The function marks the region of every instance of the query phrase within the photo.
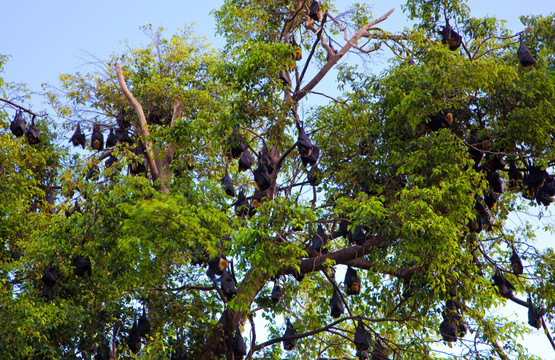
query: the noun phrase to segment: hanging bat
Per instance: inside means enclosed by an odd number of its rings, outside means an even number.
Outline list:
[[[26,133],[26,137],[29,143],[29,144],[33,145],[38,143],[40,142],[40,138],[38,130],[35,125],[34,120],[35,120],[35,116],[33,116],[31,125],[27,128]]]
[[[444,315],[443,316],[444,320],[442,322],[439,329],[442,337],[444,341],[449,342],[453,342],[457,341],[458,329],[457,325],[454,320]]]
[[[532,55],[530,51],[526,46],[524,43],[524,39],[522,35],[521,35],[519,41],[520,39],[520,45],[518,50],[517,53],[518,58],[521,65],[527,67],[527,66],[531,66],[535,64],[535,60]]]
[[[138,331],[140,336],[142,337],[146,337],[146,335],[150,335],[151,334],[151,330],[149,321],[146,315],[145,309],[143,307],[143,312],[141,316],[139,317],[138,322]]]
[[[280,286],[275,283],[273,289],[271,293],[271,299],[274,305],[277,305],[281,299],[283,295],[283,292]]]
[[[437,131],[442,128],[449,127],[453,122],[453,113],[447,110],[444,110],[432,115],[428,115],[428,121],[423,124],[425,129],[428,129],[432,131]]]
[[[486,179],[488,182],[490,186],[493,191],[499,193],[503,193],[503,186],[502,181],[498,172],[496,171],[492,171],[487,174]]]
[[[542,325],[542,321],[541,317],[536,310],[532,302],[531,297],[529,294],[528,299],[528,324],[533,327],[539,330],[540,329]]]
[[[322,225],[320,224],[319,223],[317,231],[314,235],[312,239],[312,246],[317,253],[321,253],[323,248],[326,244],[328,238]]]
[[[235,212],[236,216],[243,218],[247,218],[245,217],[248,216],[249,209],[248,202],[243,190],[241,189],[239,193],[237,201],[235,203]]]
[[[486,196],[484,198],[484,202],[486,206],[490,209],[493,209],[496,205],[499,199],[500,195],[500,194],[492,190],[490,190]]]
[[[117,144],[117,139],[113,129],[110,129],[110,131],[106,141],[106,148],[110,148],[116,146]]]
[[[374,346],[371,355],[371,360],[389,360],[389,358],[387,355],[387,351],[382,342],[378,339],[374,342]]]
[[[510,258],[511,266],[515,275],[522,275],[523,273],[523,265],[521,261],[521,259],[515,250],[513,248],[513,250],[512,254]]]
[[[221,184],[224,190],[224,191],[228,196],[235,197],[235,190],[230,176],[227,170],[226,171],[225,175],[221,180]]]
[[[224,258],[226,257],[222,257],[218,256],[217,257],[208,261],[208,268],[206,272],[206,274],[210,279],[214,279],[216,275],[220,276],[222,275],[224,270],[228,267],[229,263],[230,262]]]
[[[133,140],[129,135],[128,130],[126,130],[122,128],[116,128],[115,132],[115,136],[117,140],[121,143],[127,143],[131,145],[132,145],[134,141]]]
[[[443,28],[441,32],[442,39],[442,43],[448,45],[450,50],[454,51],[458,49],[460,47],[462,39],[460,35],[456,32],[452,28],[449,23],[449,19],[446,19],[446,24]]]
[[[267,168],[259,161],[258,166],[253,172],[255,185],[256,185],[257,190],[261,192],[266,190],[267,189],[271,186],[271,182],[269,173]]]
[[[499,294],[503,297],[507,298],[511,298],[513,295],[513,290],[516,290],[514,286],[502,275],[501,271],[497,268],[496,268],[494,274],[492,278],[494,282],[494,283],[498,288]]]
[[[135,320],[134,319],[132,328],[129,334],[127,340],[127,344],[132,353],[137,354],[140,350],[142,346],[140,338],[140,334],[138,328],[137,321]]]
[[[347,295],[357,295],[360,293],[361,287],[361,283],[356,270],[349,266],[348,267],[345,276],[345,281],[344,279],[345,286],[345,290]]]
[[[116,116],[116,122],[119,128],[128,131],[131,124],[129,120],[126,117],[127,114],[125,110],[123,109],[121,110],[120,110]]]
[[[10,129],[13,134],[17,137],[20,137],[24,135],[26,128],[26,124],[22,114],[22,110],[18,110],[14,118],[10,124]]]
[[[248,149],[245,149],[242,153],[239,159],[238,164],[239,171],[245,171],[251,168],[254,163],[254,158],[251,154]]]
[[[236,159],[240,157],[245,149],[247,148],[245,145],[237,127],[233,127],[231,136],[227,139],[226,150],[226,155],[231,157],[232,159]]]
[[[84,150],[85,146],[86,139],[85,135],[81,130],[79,122],[75,131],[70,139],[71,143],[72,141],[73,146],[77,146],[81,145]]]
[[[297,334],[297,332],[293,326],[292,325],[289,319],[286,319],[286,328],[285,332],[283,336],[285,337],[289,336],[293,336]],[[289,351],[294,350],[296,345],[296,339],[285,339],[287,340],[283,340],[283,346],[284,350]]]
[[[365,329],[364,324],[363,324],[361,319],[359,319],[357,325],[355,332],[354,339],[354,343],[357,350],[361,351],[365,351],[369,350],[370,347],[372,342],[372,338],[370,333]]]
[[[334,286],[333,287],[333,294],[330,301],[330,313],[333,318],[339,318],[344,312],[344,305],[340,294],[338,289]]]
[[[362,225],[358,225],[352,229],[348,234],[348,239],[350,243],[354,243],[357,245],[361,245],[366,241],[366,237],[363,226]]]
[[[91,145],[92,149],[99,151],[103,149],[104,145],[104,137],[100,129],[100,128],[99,124],[94,124],[93,129],[93,131],[91,137]]]
[[[314,20],[317,21],[321,21],[322,19],[322,12],[319,5],[318,1],[314,0],[313,0],[310,6],[309,13],[309,17]]]
[[[244,356],[248,355],[247,354],[247,350],[246,345],[242,336],[239,329],[237,329],[233,338],[232,347],[234,355],[234,359],[238,360],[242,360]]]
[[[72,260],[72,264],[74,267],[74,275],[81,277],[85,275],[87,272],[90,278],[92,271],[90,258],[78,255]]]
[[[299,133],[297,143],[298,150],[301,157],[306,157],[310,156],[312,152],[313,146],[311,142],[304,129],[305,128],[299,127]]]
[[[229,301],[237,294],[237,290],[235,286],[235,282],[230,273],[226,269],[221,272],[223,273],[222,274],[220,280],[222,292],[223,292],[227,300]]]
[[[308,165],[315,166],[317,162],[319,157],[320,151],[319,147],[318,147],[314,145],[311,152],[309,156],[301,156],[301,160],[303,165],[307,168]]]

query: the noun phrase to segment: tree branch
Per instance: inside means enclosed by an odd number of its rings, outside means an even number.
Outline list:
[[[367,34],[369,29],[373,26],[385,20],[394,10],[393,8],[384,15],[368,24],[364,25],[347,43],[338,53],[330,56],[328,61],[310,82],[301,90],[296,92],[293,96],[293,101],[299,101],[318,84],[332,67],[338,62],[340,58],[350,50],[356,43],[359,39]]]
[[[139,121],[138,127],[140,135],[145,138],[146,151],[145,152],[151,171],[154,181],[159,180],[160,178],[160,173],[156,163],[153,151],[153,143],[148,137],[150,136],[146,119],[142,107],[132,94],[128,88],[120,65],[116,62],[115,68],[119,84],[123,94],[128,102],[134,109],[138,117]],[[168,193],[169,191],[164,183],[160,183],[158,188],[165,193]]]
[[[34,116],[39,117],[43,117],[47,116],[46,114],[42,115],[37,114],[28,109],[24,108],[24,107],[17,104],[9,100],[2,98],[0,98],[0,101],[2,101],[18,108]]]

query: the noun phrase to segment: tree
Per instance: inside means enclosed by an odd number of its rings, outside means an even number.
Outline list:
[[[72,159],[59,147],[36,148],[10,135],[5,113],[2,122],[6,173],[0,196],[18,199],[1,210],[5,249],[2,255],[2,349],[12,348],[11,358],[170,358],[174,359],[265,358],[437,358],[444,352],[469,358],[531,358],[515,340],[530,329],[525,318],[514,322],[490,312],[510,300],[529,309],[529,325],[542,327],[550,337],[554,296],[551,284],[554,251],[534,248],[530,223],[514,224],[514,214],[531,209],[548,209],[555,191],[552,175],[555,89],[553,16],[522,17],[524,31],[512,35],[496,18],[471,19],[464,2],[412,1],[404,9],[416,25],[397,35],[383,30],[392,11],[374,19],[366,5],[356,3],[342,13],[327,2],[316,5],[307,1],[228,0],[215,15],[228,44],[221,54],[209,49],[188,30],[167,39],[161,30],[145,29],[152,42],[100,63],[101,72],[61,76],[61,91],[50,91],[49,98],[71,133],[77,124],[89,135],[95,127],[118,136],[116,147],[78,152]],[[22,150],[50,156],[47,177],[17,157]],[[26,212],[29,201],[44,196],[40,188],[55,192],[55,211]],[[386,46],[392,62],[383,73],[368,75],[367,61]],[[520,36],[536,62],[531,66],[521,65],[517,56]],[[254,322],[267,324],[267,339],[254,331]],[[337,92],[323,90],[334,73]],[[228,175],[235,189],[221,187]],[[348,58],[347,54],[359,54],[360,62]]]

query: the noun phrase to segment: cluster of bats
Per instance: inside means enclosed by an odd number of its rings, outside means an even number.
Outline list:
[[[10,124],[10,130],[14,136],[19,137],[24,135],[31,146],[40,142],[40,136],[38,130],[35,125],[34,121],[36,116],[32,116],[31,125],[27,127],[26,123],[21,110],[18,110],[14,118]]]
[[[51,261],[43,271],[42,281],[44,285],[42,295],[48,299],[50,299],[58,294],[58,290],[57,283],[59,275],[60,274],[59,270]],[[81,277],[87,273],[90,278],[91,274],[91,263],[90,258],[78,255],[72,259],[72,263],[74,275]]]
[[[257,167],[252,171],[255,188],[254,194],[247,198],[243,190],[240,190],[236,201],[232,204],[235,208],[235,213],[238,217],[249,219],[256,213],[256,209],[263,201],[263,192],[272,187],[272,176],[275,180],[274,167],[267,147],[263,146],[261,151],[258,154]],[[303,127],[298,126],[298,133],[297,146],[302,164],[306,168],[310,167],[307,177],[307,182],[313,186],[318,186],[321,181],[321,170],[316,166],[320,153],[320,149],[311,142]],[[238,159],[238,170],[241,172],[249,170],[253,167],[255,160],[244,140],[239,133],[238,128],[233,128],[232,135],[228,138],[225,149],[225,155],[230,159]],[[221,179],[221,184],[224,191],[229,197],[235,197],[236,193],[233,182],[227,169],[226,173]]]
[[[132,327],[128,334],[127,343],[128,347],[133,353],[137,353],[142,347],[141,339],[151,334],[150,324],[144,308],[141,316],[137,319],[134,318]],[[60,272],[59,270],[51,261],[43,271],[42,281],[44,285],[42,295],[48,299],[52,298],[58,294],[58,288],[57,284]],[[92,268],[90,258],[79,255],[72,258],[72,263],[74,275],[82,278],[86,273],[90,277],[92,273]],[[109,359],[109,352],[104,351],[103,347],[97,347],[97,353],[94,359]]]
[[[449,19],[446,19],[446,24],[440,32],[442,39],[442,43],[448,45],[450,50],[454,51],[458,49],[462,43],[462,39],[461,35],[456,32],[449,24]],[[520,43],[519,48],[517,51],[517,56],[520,63],[525,67],[535,65],[535,60],[530,51],[524,43],[524,39],[522,33],[519,38]]]

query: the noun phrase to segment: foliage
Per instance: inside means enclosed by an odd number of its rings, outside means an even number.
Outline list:
[[[536,196],[551,177],[534,186],[531,179],[537,169],[550,171],[555,157],[555,87],[553,15],[523,17],[524,37],[537,63],[529,68],[518,64],[516,37],[495,18],[471,19],[465,1],[409,1],[404,9],[417,25],[401,34],[386,33],[387,17],[374,19],[366,4],[354,4],[341,14],[331,2],[320,2],[326,24],[308,18],[310,1],[256,1],[228,0],[214,15],[228,42],[223,53],[211,49],[188,29],[167,38],[162,29],[143,28],[151,43],[100,62],[97,72],[61,75],[61,89],[51,88],[47,96],[64,126],[60,129],[46,116],[38,121],[42,142],[34,146],[8,131],[13,109],[7,104],[0,113],[0,221],[2,289],[0,295],[0,352],[7,358],[83,358],[206,359],[233,358],[233,334],[240,329],[253,358],[365,358],[351,343],[359,318],[372,335],[372,347],[383,344],[390,359],[457,358],[532,358],[516,340],[530,331],[524,318],[513,322],[492,312],[506,302],[490,279],[499,272],[517,287],[512,301],[526,307],[529,295],[550,332],[552,325],[554,251],[534,247],[532,224],[514,222],[523,211],[549,212]],[[103,132],[124,130],[123,114],[133,141],[100,151],[67,149],[67,135],[79,123],[88,135],[97,123]],[[251,171],[240,172],[231,151],[242,143],[241,151],[256,155],[252,170],[268,169],[268,188],[257,190]],[[132,324],[145,310],[152,330],[137,355],[127,346]],[[442,342],[441,323],[451,318],[468,323],[470,331],[454,344]],[[443,45],[438,30],[448,17],[463,38],[463,45],[456,52]],[[302,128],[321,154],[316,164],[303,163],[297,143]],[[364,63],[387,44],[392,58],[380,73],[367,74]],[[225,294],[224,279],[210,264],[225,256],[238,294]],[[346,265],[357,269],[362,292],[347,296],[343,279]],[[347,310],[338,320],[329,316],[329,303],[334,287],[340,288]],[[58,268],[57,293],[45,295],[43,271],[50,263]],[[287,317],[298,331],[296,349],[285,352],[281,343]],[[244,214],[237,197],[226,195],[219,181],[229,172],[237,192],[247,196]],[[25,91],[0,79],[1,97],[22,103]],[[120,63],[124,82],[145,113],[144,119],[122,92],[114,67]],[[71,263],[77,255],[91,259],[92,275],[77,276]],[[495,170],[505,190],[486,215],[482,203],[496,189]],[[524,275],[514,275],[509,258],[515,250],[526,264]],[[321,253],[311,245],[320,225],[329,237]],[[274,284],[282,287],[285,295],[276,305],[270,297]],[[510,161],[526,176],[520,180],[510,179],[509,165]],[[339,69],[333,92],[325,83],[333,67]],[[350,51],[360,55],[360,63],[344,57]]]

